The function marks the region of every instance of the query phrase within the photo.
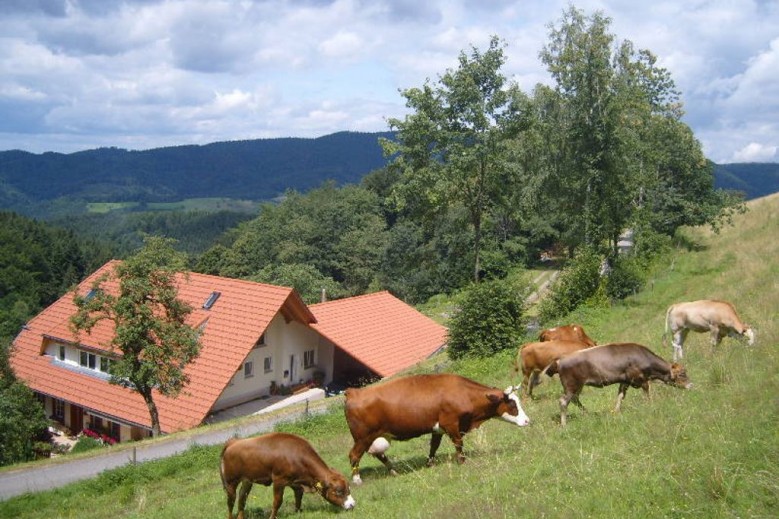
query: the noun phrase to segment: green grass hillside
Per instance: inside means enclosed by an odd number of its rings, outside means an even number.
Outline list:
[[[779,517],[779,327],[776,321],[779,291],[779,194],[750,202],[748,214],[737,216],[734,225],[715,235],[707,229],[689,229],[685,234],[689,247],[679,248],[657,269],[645,291],[612,309],[582,311],[574,316],[598,342],[633,341],[645,344],[670,359],[670,345],[662,342],[665,309],[673,302],[703,298],[719,298],[733,301],[741,316],[758,331],[754,348],[728,337],[718,349],[710,347],[707,335],[691,334],[685,348],[685,364],[696,387],[690,392],[654,383],[651,399],[630,388],[620,414],[611,413],[618,387],[585,388],[581,396],[588,413],[570,406],[568,427],[560,428],[558,402],[561,390],[558,379],[546,380],[524,407],[533,424],[523,429],[493,420],[465,437],[466,464],[456,464],[452,444],[444,438],[435,467],[425,468],[428,437],[394,444],[389,453],[401,474],[391,478],[378,461],[366,456],[361,464],[364,485],[351,489],[358,505],[353,512],[338,511],[315,494],[304,496],[302,516],[294,515],[292,493],[287,491],[280,517],[331,518],[496,518],[519,517],[557,518],[614,517],[646,518]],[[97,478],[53,491],[16,498],[0,503],[0,517],[159,518],[209,518],[225,516],[225,499],[218,473],[219,447],[199,447],[174,458],[109,472]],[[348,475],[351,441],[340,406],[332,413],[283,428],[307,437],[330,465]],[[500,388],[514,382],[510,368],[513,352],[506,352],[491,359],[447,364],[448,368]],[[248,518],[267,517],[272,497],[268,487],[255,486],[248,500]]]

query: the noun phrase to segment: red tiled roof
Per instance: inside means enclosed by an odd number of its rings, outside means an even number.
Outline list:
[[[383,291],[371,294],[317,304],[309,307],[318,321],[311,326],[331,341],[382,377],[390,376],[427,358],[441,348],[446,342],[447,329],[387,292]]]
[[[196,326],[207,320],[207,325],[201,334],[201,354],[185,369],[191,382],[176,399],[155,394],[155,402],[158,407],[162,432],[171,432],[190,428],[202,423],[236,371],[273,318],[281,311],[286,317],[310,324],[316,319],[292,288],[193,273],[177,275],[178,297],[191,305],[194,309],[188,320],[190,325]],[[44,337],[58,338],[98,349],[106,350],[113,334],[113,325],[104,320],[89,334],[82,332],[77,339],[69,329],[69,317],[75,313],[73,293],[69,292],[30,321],[15,339],[11,362],[16,374],[34,390],[74,403],[89,410],[150,428],[149,413],[142,398],[136,393],[120,386],[107,384],[104,380],[56,365],[51,357],[43,355]],[[112,270],[117,262],[111,261],[78,285],[79,293],[86,294],[97,277]],[[214,290],[222,293],[210,310],[203,309],[202,305]],[[111,291],[111,283],[103,285]]]

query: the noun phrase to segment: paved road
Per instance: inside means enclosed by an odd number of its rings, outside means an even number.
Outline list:
[[[333,403],[341,398],[330,398],[310,403],[306,400],[289,404],[280,411],[258,414],[236,425],[216,429],[210,428],[200,433],[175,435],[147,443],[139,442],[132,448],[125,447],[120,450],[107,449],[107,453],[80,459],[67,461],[53,460],[28,467],[0,472],[0,501],[30,492],[44,491],[60,487],[77,481],[94,477],[102,472],[134,462],[138,463],[168,457],[185,451],[194,445],[212,445],[224,443],[229,438],[235,436],[243,437],[271,431],[278,423],[296,420],[306,415],[326,412]]]

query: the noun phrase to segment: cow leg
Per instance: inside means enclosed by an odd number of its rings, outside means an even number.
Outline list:
[[[373,456],[383,463],[388,470],[391,475],[395,476],[397,473],[394,469],[392,464],[384,452],[379,454],[373,454]]]
[[[427,463],[428,468],[434,464],[434,458],[437,451],[441,443],[443,436],[443,434],[434,433],[431,435],[429,457]]]
[[[619,386],[617,399],[615,408],[613,412],[619,412],[621,407],[621,403],[625,396],[629,384],[621,383]]]
[[[561,416],[560,415],[561,426],[565,426],[567,421],[567,408],[570,401],[573,396],[574,395],[566,393],[561,397],[559,401]]]
[[[714,347],[719,346],[723,337],[720,329],[718,325],[713,324],[710,325],[711,339],[711,345]]]
[[[685,327],[673,334],[673,361],[675,362],[683,358],[683,351],[682,347],[687,335],[688,331]]]
[[[233,510],[236,498],[236,486],[238,485],[233,484],[225,483],[224,487],[227,495],[228,519],[233,519]]]
[[[350,465],[352,470],[352,477],[353,483],[357,485],[362,484],[362,482],[359,471],[359,463],[364,453],[366,452],[373,441],[372,437],[370,441],[362,440],[356,440],[349,454]]]
[[[245,506],[247,498],[252,488],[253,483],[249,480],[244,480],[241,485],[238,497],[238,510],[237,519],[244,519],[245,510]]]
[[[300,512],[302,508],[303,488],[299,486],[293,487],[293,489],[295,500],[295,511]]]
[[[274,481],[273,486],[273,503],[271,513],[269,519],[276,519],[278,511],[283,502],[283,494],[285,486],[283,483]]]

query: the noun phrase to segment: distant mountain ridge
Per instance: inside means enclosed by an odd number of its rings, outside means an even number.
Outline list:
[[[0,152],[0,208],[14,210],[26,214],[30,214],[30,205],[59,199],[80,200],[87,202],[170,202],[189,198],[218,197],[254,200],[270,200],[290,189],[305,191],[332,179],[339,185],[359,182],[364,175],[387,164],[378,141],[381,137],[392,138],[392,132],[363,133],[353,132],[340,132],[317,138],[283,138],[222,142],[205,145],[189,145],[134,151],[115,148],[103,148],[67,154],[50,152],[39,154],[17,151]]]
[[[53,207],[70,206],[65,212],[84,208],[87,202],[169,202],[187,199],[220,197],[249,200],[270,200],[290,189],[305,192],[331,179],[338,185],[357,183],[367,174],[387,164],[378,141],[380,137],[393,138],[392,132],[361,133],[357,132],[340,132],[316,138],[282,138],[221,142],[204,145],[186,145],[139,151],[105,148],[65,154],[51,152],[36,154],[17,150],[0,152],[0,208],[33,217],[47,217]],[[749,200],[779,191],[779,163],[743,163],[714,165],[715,187],[743,191]]]

